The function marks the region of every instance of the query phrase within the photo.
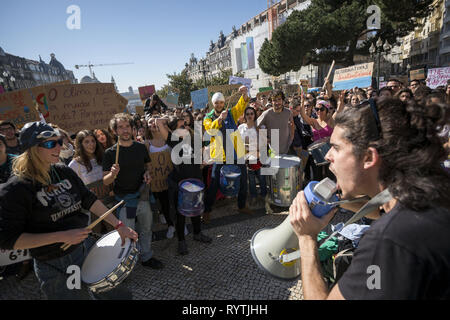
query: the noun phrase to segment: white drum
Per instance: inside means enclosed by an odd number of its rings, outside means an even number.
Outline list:
[[[81,280],[86,283],[90,290],[96,293],[105,292],[117,287],[132,271],[138,259],[138,251],[134,242],[127,238],[123,247],[121,245],[122,239],[117,231],[113,231],[100,238],[90,250],[81,268]]]

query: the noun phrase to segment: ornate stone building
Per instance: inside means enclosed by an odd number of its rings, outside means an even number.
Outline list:
[[[63,65],[56,59],[55,54],[50,54],[51,58],[48,64],[44,62],[40,56],[38,61],[28,59],[7,53],[0,47],[0,84],[6,89],[18,89],[29,88],[47,83],[69,80],[73,83],[77,83],[77,79],[75,79],[73,72],[65,69]]]

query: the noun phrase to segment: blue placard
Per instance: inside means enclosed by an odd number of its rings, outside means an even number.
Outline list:
[[[193,104],[193,108],[196,109],[204,109],[207,105],[209,100],[208,99],[208,90],[209,89],[206,88],[202,89],[194,91],[191,92],[191,100]]]

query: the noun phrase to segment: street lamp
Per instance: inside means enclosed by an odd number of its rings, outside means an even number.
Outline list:
[[[203,73],[205,88],[207,88],[207,85],[206,74],[209,70],[208,66],[206,66],[206,59],[202,59],[201,62],[202,69],[201,72]]]
[[[379,90],[380,86],[380,75],[381,55],[383,53],[387,53],[391,48],[391,46],[387,40],[385,42],[383,46],[383,41],[379,37],[376,43],[376,48],[373,43],[369,49],[370,54],[374,57],[376,53],[377,65],[377,77],[376,75],[377,81],[377,87]]]

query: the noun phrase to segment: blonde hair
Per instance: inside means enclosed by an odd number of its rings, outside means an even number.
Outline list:
[[[30,180],[34,183],[40,183],[43,185],[51,185],[51,178],[47,167],[41,159],[40,159],[37,146],[33,146],[17,157],[13,161],[12,169],[14,174],[21,179],[26,179]]]

